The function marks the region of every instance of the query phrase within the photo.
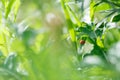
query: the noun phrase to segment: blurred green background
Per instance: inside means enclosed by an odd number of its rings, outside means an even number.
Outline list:
[[[71,42],[69,38],[69,36],[64,14],[61,5],[60,0],[21,0],[19,3],[19,0],[1,0],[0,3],[0,80],[118,80],[120,79],[119,75],[119,71],[116,70],[115,67],[111,66],[112,65],[107,64],[96,56],[85,58],[85,60],[81,61],[80,62],[77,58],[77,53],[74,46]],[[105,40],[105,44],[108,51],[112,47],[113,43],[117,43],[120,39],[119,34],[120,36],[120,31],[117,29],[111,29],[113,30],[106,32],[107,36]],[[15,8],[14,7],[10,9],[5,7],[4,3],[7,5],[10,1],[17,2],[12,4],[10,4],[9,7],[14,4]],[[4,14],[9,14],[7,19]],[[17,10],[17,6],[19,6],[18,11],[16,14]],[[112,48],[113,52],[117,50]],[[114,66],[117,66],[115,65],[120,63],[116,62]],[[77,12],[77,8],[75,5],[76,9],[75,11]],[[110,53],[110,57],[112,55],[111,51]],[[95,60],[99,60],[98,61],[94,63]],[[90,62],[88,61],[91,60]],[[113,62],[114,64],[114,59]]]

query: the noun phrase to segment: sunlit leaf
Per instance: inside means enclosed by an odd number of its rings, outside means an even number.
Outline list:
[[[110,5],[106,3],[102,3],[97,6],[96,7],[95,12],[98,12],[110,9]]]
[[[101,47],[102,48],[104,48],[104,46],[102,41],[99,36],[97,39],[97,45]]]
[[[74,29],[74,26],[70,18],[69,10],[65,5],[65,1],[63,0],[61,0],[61,3],[64,10],[65,16],[66,18],[69,31],[72,42],[74,42],[75,44],[76,47],[76,36]]]
[[[94,4],[95,6],[95,2],[93,1],[91,1],[90,6],[90,13],[91,21],[93,21],[94,17],[95,9]]]

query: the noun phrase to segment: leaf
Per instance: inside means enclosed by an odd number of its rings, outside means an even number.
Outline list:
[[[104,21],[100,22],[96,25],[95,31],[96,30],[99,28],[103,28],[104,26]]]
[[[14,9],[14,15],[15,17],[14,22],[16,19],[17,13],[20,6],[20,0],[16,0],[15,2]]]
[[[69,5],[66,5],[67,10],[69,11],[75,20],[79,27],[81,24],[81,23],[77,16],[76,15],[70,7]]]
[[[95,12],[98,12],[110,9],[110,8],[109,4],[105,3],[102,3],[97,6],[96,7]]]
[[[119,22],[120,20],[120,14],[116,15],[115,15],[112,20],[112,22]]]
[[[4,34],[9,37],[12,37],[12,33],[11,35],[10,32],[8,28],[4,28],[2,29]]]
[[[103,29],[98,29],[95,31],[96,35],[101,37],[103,33]]]
[[[66,2],[63,0],[61,0],[61,4],[64,10],[64,13],[66,18],[67,24],[69,31],[70,36],[73,43],[75,43],[76,48],[77,47],[76,42],[76,34],[74,30],[74,25],[71,20],[69,12],[69,8],[65,6],[67,5],[63,4]]]
[[[99,6],[102,2],[103,4],[103,1],[101,1],[97,3],[93,6],[95,7]]]
[[[94,8],[95,2],[93,1],[91,1],[90,6],[90,14],[91,20],[92,22],[94,18],[95,6]]]
[[[98,38],[97,36],[97,45],[102,48],[104,48],[104,46],[102,41],[99,36]]]
[[[80,33],[85,34],[83,35],[87,35],[91,38],[95,38],[95,34],[92,30],[87,27],[80,27],[79,29]]]
[[[96,35],[101,37],[104,31],[105,26],[106,22],[105,24],[104,21],[103,22],[99,22],[96,26],[95,31]]]
[[[3,37],[3,33],[0,33],[0,43],[1,45],[0,46],[5,44],[4,38]]]
[[[10,12],[15,1],[16,0],[10,0],[9,4],[7,5],[5,14],[5,18],[8,18],[8,16]]]
[[[9,68],[7,69],[15,70],[16,69],[18,64],[17,63],[17,55],[14,53],[9,53],[9,54],[6,59],[4,63],[4,67]]]
[[[3,53],[5,57],[6,56],[8,55],[8,49],[6,36],[3,32],[0,34],[0,41],[1,47],[0,45],[0,49]]]
[[[8,48],[9,40],[12,36],[12,34],[11,34],[9,29],[6,27],[2,27],[0,31],[0,48],[4,55],[5,56],[7,56],[9,52]]]

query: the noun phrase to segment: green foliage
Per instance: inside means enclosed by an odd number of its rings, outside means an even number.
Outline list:
[[[85,45],[78,44],[77,46],[78,60],[82,61],[81,60],[81,56],[82,57],[83,61],[86,56],[93,55],[93,56],[96,55],[98,56],[107,63],[109,64],[110,60],[109,61],[108,56],[109,54],[107,52],[110,48],[112,45],[113,44],[119,41],[120,39],[116,37],[117,34],[119,34],[119,31],[117,27],[118,32],[117,30],[116,32],[116,28],[115,30],[114,28],[112,32],[109,27],[114,27],[111,25],[109,25],[110,23],[115,22],[119,22],[119,14],[116,15],[116,13],[119,13],[118,7],[119,7],[118,3],[114,1],[104,0],[100,0],[102,1],[98,0],[99,1],[94,0],[89,0],[92,2],[89,2],[89,6],[86,8],[83,4],[86,4],[87,6],[87,3],[81,1],[77,2],[82,4],[80,5],[78,5],[82,7],[79,9],[84,9],[82,10],[84,14],[85,15],[82,15],[80,19],[75,22],[75,21],[72,20],[73,24],[76,23],[77,23],[75,28],[74,26],[73,28],[76,34],[77,43],[78,42],[84,37],[87,38],[84,40],[88,43],[84,43],[86,44],[89,43],[93,45],[93,49],[92,50],[90,49],[89,53],[84,51],[83,52],[84,48]],[[86,17],[91,19],[88,19],[84,20],[84,19],[87,15],[89,17]],[[69,3],[69,1],[65,1],[67,2],[64,2],[64,5],[68,3]],[[76,17],[72,15],[69,17],[74,17],[71,19],[73,19]],[[77,16],[75,12],[73,12],[71,13]],[[79,25],[77,22],[78,21],[81,23]],[[85,11],[85,10],[90,10],[86,12]],[[70,11],[73,11],[74,9],[73,10],[71,9]],[[64,7],[62,8],[65,8],[65,5]],[[89,22],[86,21],[89,20]],[[118,24],[116,23],[115,23],[116,25]],[[116,35],[115,35],[113,34],[116,34]],[[112,35],[111,37],[110,35],[111,35]],[[67,4],[66,6],[67,7]],[[115,17],[112,17],[113,16]],[[112,19],[112,22],[111,21]],[[114,38],[113,36],[114,35]]]
[[[116,27],[120,25],[119,24],[119,12],[120,5],[119,7],[120,1],[118,0],[88,0],[90,1],[84,0],[61,0],[57,2],[53,0],[1,0],[0,3],[0,80],[119,80],[119,69],[117,72],[115,67],[113,67],[114,63],[109,60],[109,51],[112,46],[116,43],[120,41],[120,30]],[[64,17],[61,8],[64,12],[65,18]],[[115,25],[108,25],[113,23],[114,21]]]
[[[120,14],[117,15],[116,14],[112,20],[112,22],[119,22],[120,20]]]

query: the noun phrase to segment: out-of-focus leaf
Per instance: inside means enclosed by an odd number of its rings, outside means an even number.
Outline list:
[[[71,38],[71,39],[74,43],[76,40],[75,36],[76,38],[75,34],[74,29],[70,29],[69,31]]]
[[[99,28],[103,28],[104,26],[104,22],[103,21],[98,23],[97,24],[95,30],[97,30]]]
[[[97,6],[96,7],[95,12],[100,12],[101,11],[110,9],[110,8],[109,4],[105,3],[102,3]]]
[[[20,0],[16,0],[14,4],[14,17],[15,15],[14,22],[16,19],[17,14],[20,4]]]
[[[9,53],[9,54],[6,59],[4,63],[4,67],[8,68],[9,69],[14,71],[17,67],[18,66],[17,61],[17,55],[13,53]]]
[[[20,76],[19,78],[17,74],[3,67],[3,69],[1,66],[0,71],[0,79],[3,80],[21,80],[21,79]]]
[[[32,65],[30,62],[30,60],[24,57],[21,57],[23,61],[24,61],[22,65],[23,65],[24,68],[28,71],[29,75],[32,75],[28,77],[30,78],[27,79],[33,80],[37,80],[38,79],[37,74],[36,76],[33,70]]]
[[[78,18],[75,13],[74,13],[70,7],[71,6],[66,5],[67,10],[71,13],[69,14],[72,14],[74,19],[75,19],[76,22],[79,27],[81,24],[80,20]]]
[[[112,20],[112,22],[119,22],[120,20],[120,14],[116,15],[115,15]]]
[[[0,33],[0,44],[2,45],[6,44],[5,43],[3,36],[3,33]]]
[[[80,26],[79,31],[82,33],[80,34],[87,35],[91,38],[95,38],[96,37],[94,32],[86,26],[87,27],[81,27]]]
[[[94,7],[100,6],[99,5],[103,2],[101,1],[99,2],[95,4],[94,3]]]
[[[104,22],[101,22],[97,24],[95,30],[96,35],[102,37],[102,35],[104,30],[105,24]]]
[[[120,39],[120,33],[118,29],[114,29],[114,28],[106,32],[104,42],[104,46],[108,49],[115,43],[119,41]]]
[[[74,25],[71,20],[70,18],[69,9],[66,7],[65,2],[64,0],[61,0],[61,3],[64,10],[65,15],[67,22],[68,27],[70,36],[73,43],[75,43],[75,46],[77,46],[76,43],[76,34],[74,30]]]
[[[120,66],[120,42],[118,42],[113,45],[111,47],[108,51],[108,57],[110,61],[117,70],[120,71],[119,69],[120,68],[116,66]]]
[[[0,45],[1,43],[0,48],[3,53],[5,57],[6,56],[8,55],[8,48],[9,44],[10,44],[8,40],[11,40],[9,39],[13,36],[12,35],[7,27],[2,27],[0,31]]]
[[[17,53],[21,53],[21,56],[25,50],[25,47],[22,41],[17,38],[17,39],[12,40],[15,42],[11,44],[11,49],[12,51],[16,51]],[[18,45],[19,45],[19,46],[18,47]]]
[[[94,18],[95,6],[94,8],[95,2],[93,1],[91,1],[90,6],[90,14],[91,20],[92,22]]]
[[[98,38],[97,36],[97,40],[95,41],[97,41],[97,45],[102,48],[104,48],[104,46],[102,41],[99,36]]]
[[[9,4],[7,5],[5,14],[5,18],[8,18],[8,16],[12,9],[13,3],[14,5],[15,0],[10,0]]]
[[[3,28],[3,32],[6,36],[11,37],[12,37],[12,35],[7,27],[5,28]]]
[[[1,46],[0,44],[0,49],[3,53],[5,57],[6,56],[8,55],[8,50],[7,45],[6,38],[4,33],[1,33],[0,36],[0,42]]]
[[[103,29],[99,28],[101,29],[98,29],[95,31],[96,35],[101,37],[103,33]]]

